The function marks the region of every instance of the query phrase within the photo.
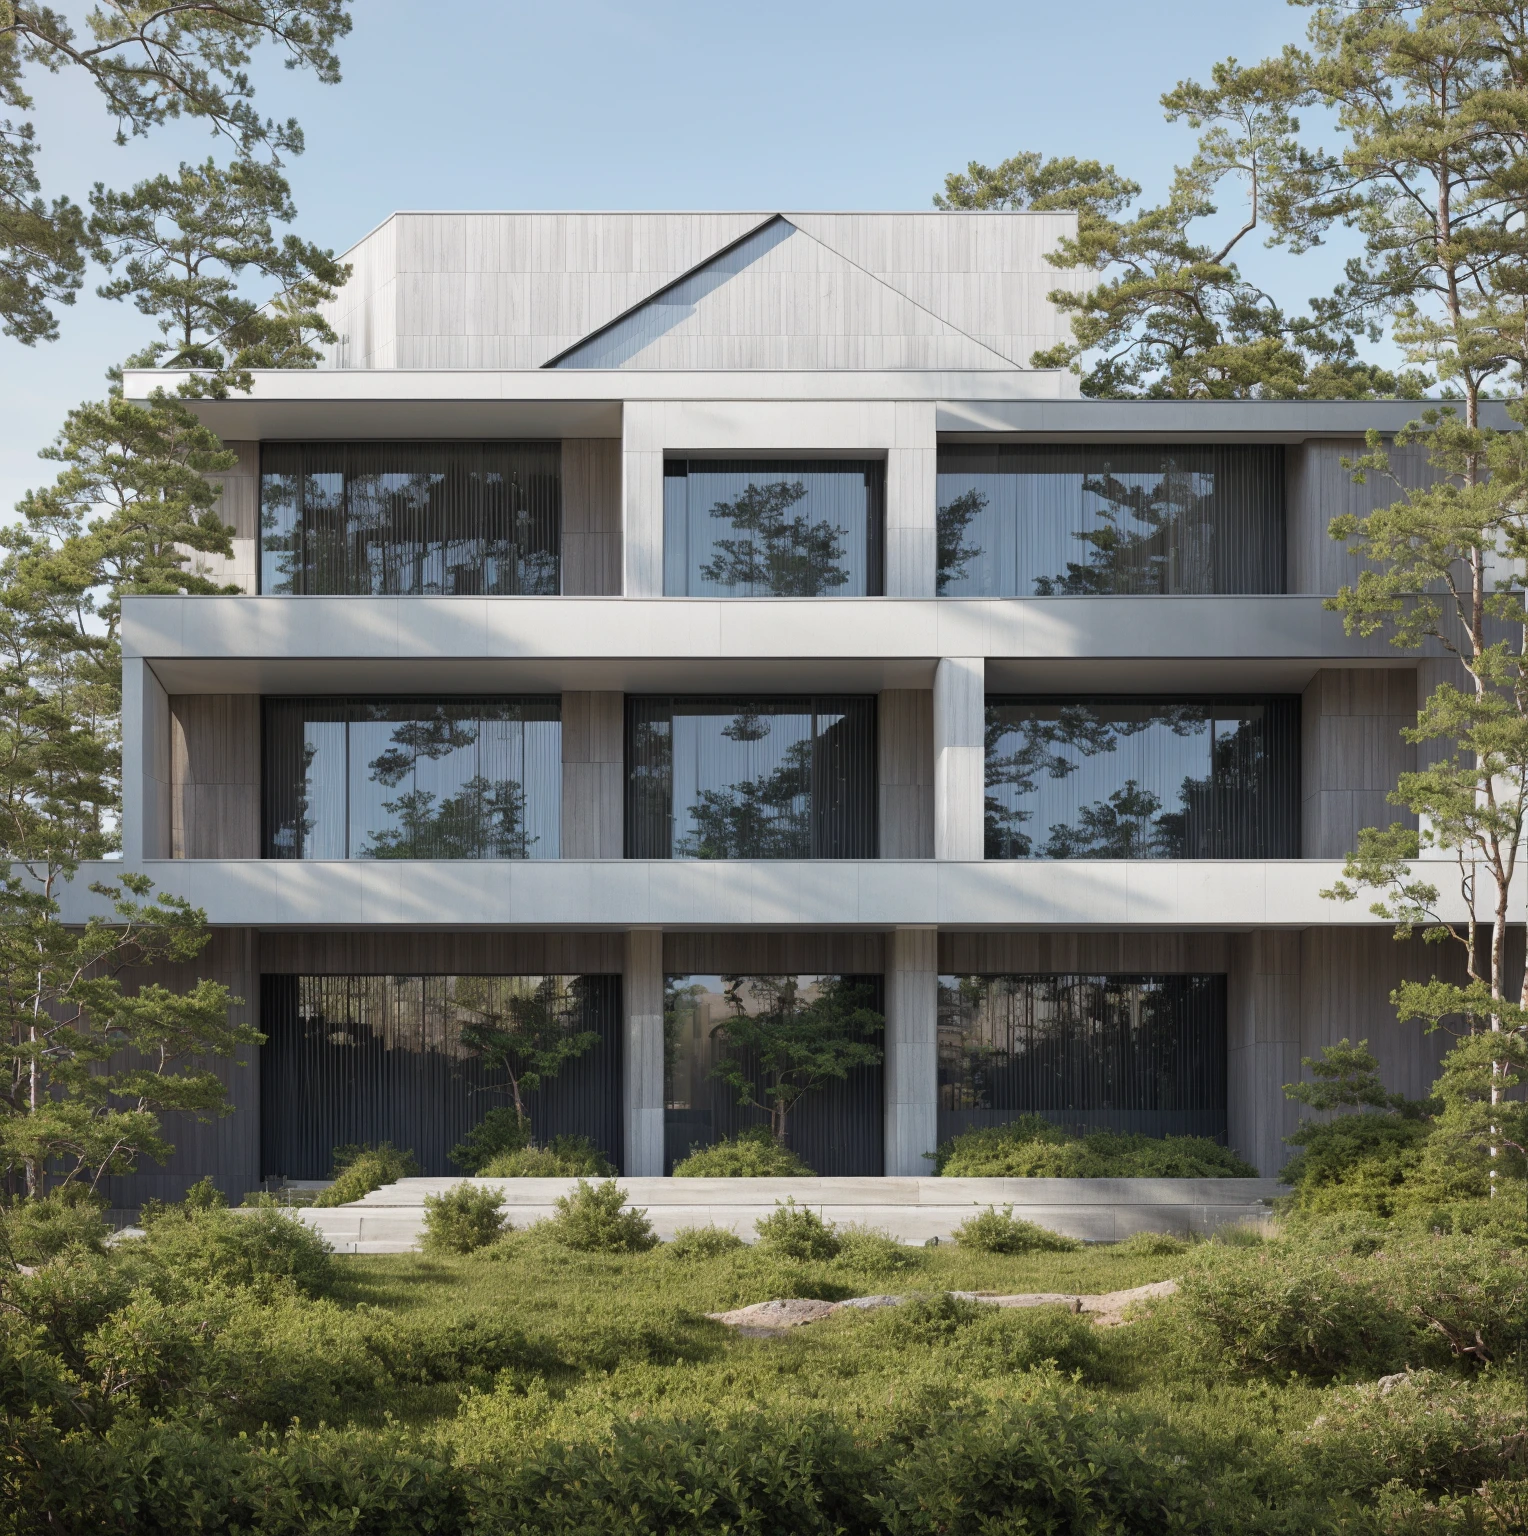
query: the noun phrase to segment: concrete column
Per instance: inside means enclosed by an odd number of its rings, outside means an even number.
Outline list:
[[[937,1078],[937,932],[936,928],[897,928],[888,935],[885,978],[886,1002],[885,1060],[884,1169],[886,1176],[917,1176],[931,1174],[934,1166],[923,1155],[935,1151],[937,1140],[938,1083]]]
[[[623,853],[623,725],[624,695],[619,692],[568,692],[562,694],[562,820],[560,857],[567,859],[620,859]]]
[[[984,856],[985,716],[985,666],[983,658],[941,658],[937,665],[933,694],[934,723],[935,857],[940,860],[980,861]]]
[[[894,444],[888,451],[887,466],[885,547],[885,594],[894,597],[934,597],[936,576],[936,507],[937,439],[934,402],[924,402],[898,402],[895,409]]]
[[[1267,1176],[1275,1176],[1293,1151],[1281,1139],[1297,1124],[1299,1108],[1282,1094],[1283,1084],[1299,1080],[1301,1073],[1301,934],[1296,930],[1258,930],[1233,936],[1227,987],[1227,1029],[1228,1137],[1231,1147]]]
[[[663,594],[663,408],[661,403],[629,402],[623,407],[622,469],[622,540],[624,571],[624,595],[631,597],[655,597]]]
[[[664,1053],[663,1014],[664,980],[661,929],[632,929],[627,932],[623,987],[625,1026],[623,1059],[625,1138],[624,1174],[629,1177],[662,1176],[664,1169]]]
[[[879,694],[878,723],[880,855],[881,859],[929,859],[934,854],[933,801],[932,695],[929,689],[886,689]]]
[[[147,859],[168,859],[171,855],[172,784],[169,697],[145,659],[134,657],[123,657],[122,739],[125,745],[122,766],[122,844],[124,861],[130,869]]]

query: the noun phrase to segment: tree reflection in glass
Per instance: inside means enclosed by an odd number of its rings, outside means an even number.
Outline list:
[[[750,595],[813,597],[829,594],[847,583],[849,577],[844,565],[844,543],[848,530],[828,520],[788,515],[807,495],[807,486],[800,480],[748,485],[734,500],[716,502],[709,515],[730,524],[736,536],[714,540],[714,557],[700,568],[706,581],[747,590]]]
[[[698,784],[687,805],[689,829],[675,840],[674,855],[681,858],[807,858],[811,856],[811,797],[814,736],[812,716],[743,711],[722,727],[718,735],[731,742],[756,745],[743,759],[754,764],[763,756],[775,756],[775,763],[754,775],[717,788]],[[674,721],[676,734],[684,742],[713,722],[706,717],[680,716]]]

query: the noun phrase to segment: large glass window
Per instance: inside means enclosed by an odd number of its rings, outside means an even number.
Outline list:
[[[1092,594],[1190,594],[1281,593],[1285,589],[1283,451],[1277,447],[948,445],[939,449],[937,479],[938,593],[964,597],[1020,597]]]
[[[782,597],[850,597],[882,594],[883,464],[874,461],[731,461],[671,459],[664,466],[664,593],[671,596]]]
[[[877,850],[876,769],[876,699],[872,696],[742,698],[627,696],[625,849],[627,858],[785,859],[874,858]]]
[[[287,859],[553,859],[559,857],[561,808],[561,698],[550,698],[366,699],[304,698],[266,699],[264,709],[264,857]]]
[[[988,696],[986,716],[985,846],[987,858],[1263,859],[1300,857],[1298,697],[1214,700],[1004,698]]]
[[[757,1057],[729,1038],[728,1022],[741,1014],[760,1020],[809,1015],[831,1032],[835,1015],[865,1009],[884,1016],[884,985],[880,976],[818,975],[686,975],[667,976],[665,1006],[665,1133],[666,1171],[693,1150],[770,1122],[764,1105],[775,1080]],[[849,1066],[843,1078],[830,1077],[804,1092],[786,1116],[786,1144],[821,1176],[879,1176],[884,1170],[883,1107],[883,1065],[868,1064]],[[879,1051],[884,1043],[878,1031],[874,1038],[851,1034]],[[739,1075],[750,1084],[744,1092],[734,1079]]]
[[[598,1036],[525,1097],[533,1135],[541,1144],[560,1134],[588,1136],[618,1167],[622,1159],[621,978],[603,975],[268,975],[261,977],[261,1135],[263,1176],[308,1179],[329,1177],[335,1146],[386,1141],[414,1153],[425,1176],[459,1174],[449,1152],[491,1110],[514,1102],[505,1075],[478,1046],[509,1018],[530,1010],[567,1035]]]
[[[1199,1135],[1223,1139],[1226,1132],[1225,976],[1218,975],[1057,975],[941,975],[938,1024],[939,1140],[973,1128],[1004,1123],[1034,1113],[1078,1130],[1105,1129],[1151,1135]]]
[[[561,456],[559,443],[275,443],[262,446],[260,488],[262,594],[383,594],[556,595],[560,583]]]

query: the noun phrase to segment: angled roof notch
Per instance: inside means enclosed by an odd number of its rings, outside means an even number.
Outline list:
[[[685,271],[539,365],[543,369],[555,368],[564,360],[650,305],[661,302],[662,297],[775,224],[784,223],[794,230],[798,228],[778,212],[766,217],[733,240],[707,255]]]

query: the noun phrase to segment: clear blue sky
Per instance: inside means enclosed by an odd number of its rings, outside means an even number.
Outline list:
[[[925,208],[948,170],[1027,148],[1110,160],[1158,196],[1175,162],[1191,153],[1191,131],[1163,123],[1157,97],[1181,78],[1201,77],[1228,54],[1249,62],[1301,37],[1307,13],[1277,0],[1012,0],[1001,3],[908,4],[903,0],[783,0],[745,5],[687,0],[565,0],[531,5],[518,0],[357,0],[355,30],[343,49],[343,83],[330,88],[262,62],[256,102],[269,114],[298,116],[307,133],[307,152],[290,166],[303,235],[341,251],[395,209]],[[0,338],[0,517],[52,468],[35,457],[72,405],[100,392],[103,369],[149,338],[149,322],[126,307],[97,299],[88,291],[63,318],[63,340],[29,349]],[[83,199],[96,178],[118,186],[210,151],[203,131],[180,125],[119,150],[98,99],[85,87],[40,75],[33,80],[46,190]],[[1335,281],[1334,252],[1295,258],[1251,254],[1246,268],[1295,304]]]

